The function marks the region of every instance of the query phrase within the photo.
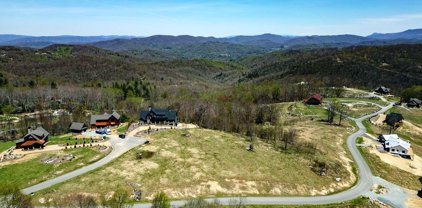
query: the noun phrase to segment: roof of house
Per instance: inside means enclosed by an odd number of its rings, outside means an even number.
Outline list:
[[[31,131],[23,137],[26,138],[28,136],[32,135],[34,138],[39,139],[43,139],[49,135],[49,134],[45,129],[41,127],[37,127],[36,129]]]
[[[148,111],[141,111],[140,114],[140,119],[145,121],[146,119],[147,121],[147,116],[150,112],[153,113],[158,116],[166,117],[168,121],[169,120],[176,120],[177,114],[175,111],[167,109],[160,109],[152,108]]]
[[[320,102],[322,102],[322,98],[321,94],[315,94],[311,96],[305,101],[307,101],[311,99],[315,99],[319,101]]]
[[[398,122],[402,121],[404,118],[401,114],[397,113],[391,113],[387,115],[385,121],[383,121],[389,125],[393,125],[397,123]]]
[[[38,144],[42,145],[46,142],[43,140],[30,140],[25,142],[20,146],[24,147],[33,146],[34,144]]]
[[[385,139],[385,143],[387,148],[392,148],[397,146],[401,146],[406,149],[409,149],[410,147],[410,143],[407,141],[402,140],[397,134],[392,134],[388,135],[383,135],[384,139]]]
[[[383,86],[378,87],[375,91],[383,90],[381,91],[385,92],[390,92],[390,88],[387,88]]]
[[[416,98],[411,98],[408,103],[412,103],[412,102],[416,104],[421,105],[422,103],[422,101]]]
[[[76,122],[72,122],[70,126],[70,129],[73,130],[83,130],[83,129],[86,125],[84,123]]]
[[[121,118],[120,117],[120,115],[115,111],[114,110],[112,114],[105,113],[100,115],[91,115],[90,124],[97,124],[95,123],[99,120],[106,120],[110,119],[111,115],[112,116],[117,119]]]

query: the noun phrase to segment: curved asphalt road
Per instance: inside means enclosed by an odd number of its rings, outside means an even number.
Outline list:
[[[63,182],[76,177],[100,167],[110,162],[123,154],[129,150],[135,147],[145,143],[146,140],[136,137],[128,137],[125,139],[120,139],[116,136],[111,136],[110,139],[113,149],[108,155],[96,162],[89,165],[76,170],[65,174],[60,176],[21,190],[23,194],[30,194]]]
[[[362,195],[367,195],[376,198],[376,196],[370,194],[370,190],[374,183],[372,174],[370,169],[361,155],[356,145],[356,139],[362,136],[366,133],[366,129],[362,123],[362,121],[378,114],[385,112],[393,106],[391,102],[388,106],[382,107],[379,111],[362,117],[357,119],[351,118],[357,125],[359,129],[358,131],[348,137],[347,141],[347,145],[351,153],[358,168],[359,176],[357,184],[350,189],[336,194],[324,196],[287,197],[244,197],[240,198],[243,204],[250,205],[316,205],[338,203],[354,199]],[[221,204],[228,205],[235,201],[240,199],[237,197],[226,197],[222,198],[210,198],[205,200],[210,201],[218,200]],[[172,201],[170,205],[177,207],[183,206],[186,202],[185,200],[180,200],[178,201]],[[140,203],[133,206],[136,208],[147,208],[151,207],[151,203]],[[391,205],[394,207],[402,207],[393,201],[382,200],[383,202]]]

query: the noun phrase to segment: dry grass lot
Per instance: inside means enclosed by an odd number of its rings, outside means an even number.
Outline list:
[[[349,103],[345,105],[348,107],[348,115],[355,118],[359,118],[360,117],[374,112],[380,110],[380,108],[379,107],[369,103]]]
[[[105,167],[92,172],[39,193],[38,197],[42,196],[48,198],[74,193],[83,193],[95,196],[112,195],[116,190],[121,189],[131,193],[134,184],[142,190],[144,199],[149,200],[159,191],[163,191],[172,198],[187,198],[200,196],[279,195],[316,195],[333,193],[351,186],[355,179],[347,154],[344,148],[344,139],[353,131],[353,127],[349,125],[345,127],[329,126],[315,119],[311,120],[307,117],[284,117],[291,121],[288,128],[299,126],[299,141],[305,141],[316,144],[317,151],[316,155],[312,156],[293,153],[285,153],[264,142],[258,142],[255,146],[256,152],[250,152],[246,150],[249,144],[247,140],[239,135],[204,129],[174,130],[163,131],[152,135],[150,145],[132,150]],[[310,169],[310,157],[318,157],[325,161],[339,164],[337,172],[324,176],[319,176]],[[150,158],[137,159],[137,154],[144,151],[154,152]],[[288,110],[292,102],[279,107]],[[314,109],[316,113],[322,115],[320,109]],[[341,182],[336,182],[335,177],[341,178]],[[307,107],[299,105],[297,109],[303,109]]]

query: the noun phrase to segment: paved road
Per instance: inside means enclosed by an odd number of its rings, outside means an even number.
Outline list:
[[[126,152],[131,149],[135,147],[145,143],[146,140],[141,138],[135,137],[128,137],[125,139],[121,139],[116,136],[111,136],[110,141],[114,149],[106,156],[100,160],[87,166],[81,168],[52,179],[43,182],[33,186],[20,190],[25,194],[30,194],[63,182],[81,175],[91,171],[104,165],[112,161]]]
[[[357,119],[351,118],[357,125],[359,129],[358,131],[348,137],[347,141],[347,145],[351,153],[358,168],[359,174],[359,178],[357,184],[350,189],[336,194],[324,196],[292,197],[242,197],[241,200],[243,204],[250,205],[316,205],[336,203],[342,202],[354,199],[359,196],[364,195],[381,201],[394,207],[406,207],[403,205],[406,198],[406,195],[401,187],[397,186],[386,181],[373,176],[369,167],[360,153],[356,145],[356,139],[362,136],[366,133],[366,129],[362,123],[362,121],[380,113],[384,113],[394,105],[391,102],[388,106],[382,107],[379,111],[362,117]],[[381,184],[385,187],[392,188],[390,194],[386,196],[380,196],[373,193],[370,190],[374,183]],[[228,205],[235,201],[240,199],[236,197],[226,197],[222,198],[210,198],[205,200],[210,201],[218,200],[221,204]],[[177,201],[172,201],[171,204],[176,207],[180,207],[187,202],[183,200],[179,200]],[[140,203],[133,206],[136,208],[147,208],[151,207],[151,203]]]

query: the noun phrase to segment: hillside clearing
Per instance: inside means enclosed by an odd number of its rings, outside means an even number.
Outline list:
[[[298,130],[298,142],[307,142],[315,144],[317,149],[314,156],[292,151],[285,152],[275,149],[273,145],[259,141],[255,145],[255,152],[247,151],[249,143],[246,139],[236,134],[231,134],[218,131],[202,129],[176,130],[163,131],[153,134],[150,139],[151,145],[131,150],[103,168],[37,193],[37,197],[53,198],[70,194],[81,192],[98,196],[110,194],[110,190],[124,190],[131,194],[133,187],[140,188],[144,200],[151,200],[157,192],[163,191],[173,199],[178,199],[195,197],[263,195],[324,195],[342,190],[351,186],[356,180],[346,151],[343,146],[345,137],[354,130],[351,125],[341,126],[332,126],[306,118],[291,117],[295,122],[286,126],[290,129],[295,124],[300,123]],[[336,165],[327,176],[320,176],[310,169],[314,157],[331,164]],[[139,159],[139,153],[146,155],[143,159]],[[318,108],[313,111],[321,113],[322,109]],[[337,183],[336,178],[342,180]]]

